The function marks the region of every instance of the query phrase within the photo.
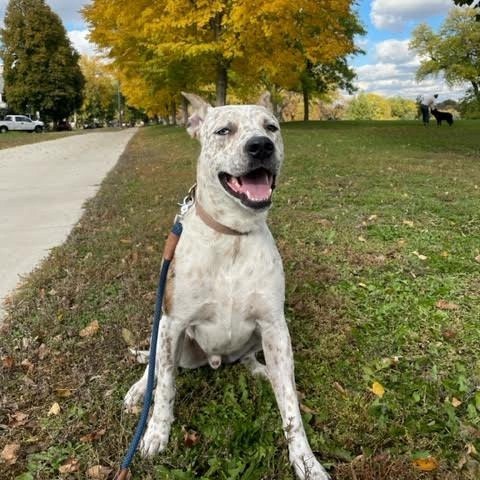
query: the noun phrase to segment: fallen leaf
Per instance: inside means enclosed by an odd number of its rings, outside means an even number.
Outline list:
[[[373,214],[368,217],[368,221],[372,221],[377,219],[378,217],[378,215],[374,214]]]
[[[344,395],[347,395],[347,392],[343,386],[338,382],[334,382],[333,385],[334,388],[339,392]]]
[[[367,241],[363,236],[359,236],[358,239],[358,241],[363,242],[367,242]]]
[[[46,345],[42,343],[39,347],[37,352],[40,360],[44,360],[47,355],[49,354],[49,350]]]
[[[101,465],[97,465],[90,467],[86,472],[87,477],[94,480],[102,480],[107,479],[110,474],[112,471],[112,469],[105,467]]]
[[[126,328],[122,328],[122,337],[126,344],[131,347],[135,345],[135,338],[132,332]]]
[[[95,431],[81,437],[80,441],[85,443],[92,442],[99,439],[106,433],[106,429],[100,429],[102,430]]]
[[[99,330],[100,326],[98,321],[94,320],[86,327],[79,332],[80,337],[89,337],[95,335]]]
[[[311,414],[316,414],[317,412],[311,408],[306,405],[302,403],[300,403],[299,408],[300,406],[300,410],[304,413]]]
[[[51,407],[47,415],[50,416],[56,416],[60,413],[61,409],[60,405],[56,402],[51,406]]]
[[[450,252],[444,251],[440,253],[440,256],[445,258],[449,257],[450,254],[448,253]]]
[[[479,264],[480,262],[480,255],[477,255],[475,258],[475,259]]]
[[[455,303],[444,300],[438,300],[435,305],[436,305],[436,307],[442,310],[457,310],[460,308],[459,305],[455,304]]]
[[[436,470],[439,466],[439,463],[437,459],[431,456],[429,456],[429,457],[417,459],[412,462],[415,467],[422,471],[426,471],[427,472]]]
[[[64,398],[68,398],[72,396],[73,394],[73,390],[68,388],[56,388],[55,390],[55,394],[59,397]]]
[[[451,401],[452,406],[455,408],[459,407],[462,403],[462,401],[461,401],[455,397],[453,397]]]
[[[403,224],[410,227],[414,227],[414,222],[410,220],[403,220]]]
[[[15,413],[9,416],[10,420],[9,425],[14,428],[17,427],[25,425],[28,421],[28,414],[26,414],[22,412],[15,412]]]
[[[24,359],[21,363],[22,366],[26,368],[28,372],[31,372],[34,368],[34,364],[28,359]]]
[[[381,398],[384,396],[385,392],[383,385],[376,381],[374,381],[370,389],[377,397]]]
[[[184,445],[188,448],[194,446],[198,444],[200,440],[200,434],[197,432],[193,430],[187,430],[185,426],[182,426],[182,431],[184,434],[183,441],[184,439]]]
[[[415,251],[411,253],[416,256],[421,260],[423,261],[427,259],[428,259],[428,257],[424,255],[419,253],[418,251]]]
[[[64,474],[73,473],[78,471],[80,467],[80,463],[77,459],[73,458],[69,458],[66,462],[59,467],[59,473]]]
[[[8,369],[9,369],[13,368],[14,364],[14,358],[10,356],[3,356],[2,358],[1,356],[2,364],[3,368]]]
[[[10,444],[7,444],[2,451],[0,455],[0,457],[3,461],[9,465],[14,465],[16,462],[18,457],[18,453],[20,449],[20,444],[14,443]]]

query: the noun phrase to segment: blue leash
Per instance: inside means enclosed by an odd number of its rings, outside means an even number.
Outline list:
[[[181,223],[178,220],[173,226],[166,243],[164,251],[157,292],[154,317],[152,329],[148,368],[147,385],[141,415],[136,428],[135,433],[131,441],[120,468],[113,480],[126,480],[128,475],[128,470],[133,460],[133,458],[143,434],[147,421],[154,389],[156,354],[156,349],[160,322],[161,318],[162,304],[166,285],[167,273],[183,228]]]

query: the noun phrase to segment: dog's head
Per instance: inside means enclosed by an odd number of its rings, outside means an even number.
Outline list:
[[[272,200],[272,192],[284,158],[283,145],[278,120],[265,105],[245,105],[213,107],[196,95],[183,93],[193,106],[193,113],[190,117],[187,129],[191,136],[199,139],[201,143],[201,153],[198,166],[197,177],[199,188],[208,189],[215,201],[222,201],[226,197],[240,207],[253,211],[267,210]]]

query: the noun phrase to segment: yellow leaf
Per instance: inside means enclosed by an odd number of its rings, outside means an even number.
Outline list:
[[[416,256],[421,260],[422,260],[422,261],[427,259],[428,257],[419,253],[418,251],[415,251],[411,253]]]
[[[80,337],[87,337],[95,335],[99,330],[100,326],[99,327],[99,322],[96,320],[92,322],[86,327],[79,332]]]
[[[451,401],[451,403],[455,409],[456,408],[459,407],[462,403],[462,401],[461,401],[455,397],[453,397]]]
[[[414,222],[409,220],[403,220],[403,224],[407,226],[412,227],[414,226]]]
[[[128,346],[134,346],[136,342],[135,343],[135,338],[132,332],[126,328],[122,328],[122,337],[125,342]]]
[[[48,416],[56,416],[60,413],[61,409],[60,405],[56,402],[51,406],[51,407],[48,413]]]
[[[433,471],[437,469],[439,465],[439,463],[437,459],[431,456],[428,457],[414,460],[413,463],[415,467],[422,471]]]
[[[385,392],[383,385],[378,382],[374,381],[370,389],[377,397],[381,398],[384,396]]]
[[[72,396],[73,394],[73,390],[68,388],[56,388],[55,390],[55,394],[59,397],[64,398],[68,398]]]

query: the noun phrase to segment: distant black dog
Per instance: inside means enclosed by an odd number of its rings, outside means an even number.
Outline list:
[[[447,112],[438,111],[437,109],[432,109],[431,111],[432,115],[436,118],[437,124],[439,127],[444,119],[449,125],[450,127],[453,123],[453,116],[451,113]]]

